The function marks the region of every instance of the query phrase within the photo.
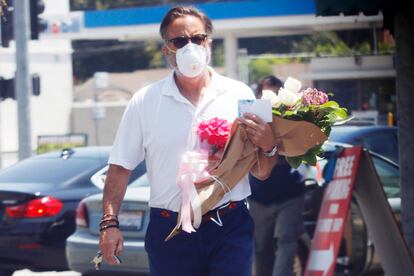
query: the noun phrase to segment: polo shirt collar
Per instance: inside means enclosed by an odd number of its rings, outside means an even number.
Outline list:
[[[176,100],[185,103],[190,103],[180,92],[176,84],[174,76],[174,69],[167,77],[166,81],[162,88],[162,95],[169,96],[173,97]],[[208,67],[209,72],[211,73],[210,88],[210,93],[206,95],[208,99],[212,99],[221,94],[227,92],[227,88],[223,86],[223,81],[219,80],[223,77],[215,72],[214,68]],[[206,98],[202,101],[207,100]]]

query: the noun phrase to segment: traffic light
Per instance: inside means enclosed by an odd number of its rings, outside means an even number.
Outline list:
[[[3,8],[3,14],[2,18],[0,15],[0,22],[1,28],[0,26],[1,40],[1,46],[3,47],[7,47],[9,46],[9,42],[13,39],[13,12],[14,10],[13,5],[13,1],[11,0],[6,1],[7,5],[7,6]]]
[[[32,94],[35,96],[39,96],[40,94],[40,78],[39,74],[33,74],[32,77]]]
[[[0,101],[1,101],[8,98],[15,99],[16,99],[14,82],[16,78],[6,79],[2,78],[4,77],[0,77]],[[31,78],[32,78],[32,94],[35,96],[39,96],[41,91],[40,88],[40,78],[39,74],[33,74]]]
[[[14,84],[14,78],[10,79],[5,79],[1,77],[0,78],[0,101],[4,99],[10,98],[15,99]]]
[[[30,17],[31,35],[31,39],[34,40],[38,40],[39,36],[39,32],[43,32],[46,29],[47,25],[45,20],[39,17],[39,15],[43,13],[45,6],[43,0],[30,0]]]

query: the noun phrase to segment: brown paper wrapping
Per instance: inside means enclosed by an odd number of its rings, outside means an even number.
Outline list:
[[[326,135],[321,131],[319,127],[309,122],[303,121],[296,121],[284,119],[273,115],[273,121],[271,125],[275,137],[279,139],[278,148],[278,153],[281,155],[291,157],[299,156],[303,155],[310,149],[325,142],[327,139]]]
[[[222,158],[217,163],[210,172],[210,174],[219,178],[231,191],[237,184],[250,170],[257,161],[257,147],[251,143],[247,136],[244,126],[237,123],[233,123],[229,139],[225,147]],[[311,148],[324,142],[328,139],[321,130],[314,124],[304,121],[296,121],[284,119],[273,115],[273,121],[271,126],[275,136],[278,140],[278,154],[291,157],[303,155]],[[196,189],[202,203],[201,207],[203,215],[213,208],[223,197],[226,192],[219,183],[212,179],[205,182],[196,184]],[[180,226],[177,222],[176,226],[166,239],[167,241],[180,232]]]

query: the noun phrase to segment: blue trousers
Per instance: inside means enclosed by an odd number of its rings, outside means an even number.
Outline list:
[[[176,224],[177,213],[157,208],[151,208],[150,220],[145,239],[145,247],[148,254],[150,266],[150,275],[157,276],[219,276],[223,275],[232,276],[252,276],[253,250],[254,243],[253,238],[254,224],[244,201],[240,201],[231,208],[227,208],[225,213],[219,216],[222,222],[221,226],[209,219],[204,219],[202,223],[195,233],[189,234],[183,231],[168,241],[164,240]],[[211,211],[207,213],[217,220],[215,216],[216,212]]]

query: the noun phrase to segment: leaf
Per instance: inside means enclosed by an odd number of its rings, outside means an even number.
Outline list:
[[[316,155],[322,152],[323,152],[322,147],[322,145],[319,145],[315,146],[308,151],[307,154],[312,154]]]
[[[315,166],[317,162],[317,159],[315,154],[311,153],[308,154],[303,157],[303,158],[306,163],[310,165]]]
[[[273,109],[272,112],[273,114],[277,116],[281,116],[281,112],[277,110]]]
[[[336,116],[341,119],[347,118],[348,115],[345,109],[341,108],[339,108],[334,111]]]
[[[285,157],[286,161],[288,162],[291,167],[295,169],[299,167],[302,162],[302,157],[298,156],[300,157]]]
[[[339,108],[339,104],[337,102],[333,101],[329,101],[319,106],[322,108],[326,108],[329,107]]]
[[[290,110],[288,110],[283,114],[286,116],[290,116],[295,114],[296,113]]]

